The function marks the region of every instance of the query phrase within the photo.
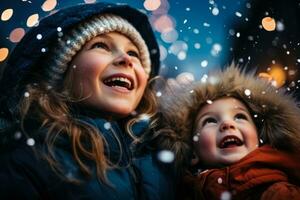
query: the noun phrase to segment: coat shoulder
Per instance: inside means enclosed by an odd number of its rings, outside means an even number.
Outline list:
[[[275,183],[268,188],[266,189],[268,190],[264,191],[261,197],[261,200],[267,200],[271,199],[276,200],[285,200],[287,199],[292,200],[296,200],[300,199],[300,186],[295,185],[288,182],[277,182],[279,183]]]

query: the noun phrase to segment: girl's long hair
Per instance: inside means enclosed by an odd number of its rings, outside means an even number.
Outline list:
[[[89,164],[91,160],[95,164],[96,168],[97,177],[105,183],[108,183],[106,175],[107,170],[112,167],[116,167],[105,156],[104,151],[105,141],[98,129],[89,124],[75,118],[71,112],[71,105],[75,103],[80,103],[80,100],[73,98],[71,94],[72,82],[72,73],[68,73],[64,81],[64,85],[61,89],[55,88],[49,88],[48,83],[42,80],[38,81],[38,84],[28,84],[25,91],[28,92],[29,96],[23,97],[20,102],[20,108],[21,128],[24,133],[29,133],[26,129],[26,120],[33,120],[39,124],[39,128],[45,128],[47,132],[45,139],[45,143],[48,149],[47,154],[43,156],[49,163],[51,167],[58,175],[62,176],[68,180],[76,183],[81,181],[76,179],[72,179],[65,177],[58,161],[55,157],[54,150],[54,146],[59,136],[67,137],[70,141],[72,152],[72,156],[78,165],[80,170],[85,177],[91,177],[92,173]],[[154,95],[150,85],[148,83],[141,101],[136,110],[138,114],[125,124],[125,129],[129,135],[133,136],[131,129],[131,125],[140,118],[140,114],[146,114],[151,118],[150,129],[155,126],[157,105],[155,95]]]

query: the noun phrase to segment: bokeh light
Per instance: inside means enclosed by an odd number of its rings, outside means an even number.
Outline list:
[[[159,8],[161,4],[161,1],[159,0],[147,0],[145,1],[144,2],[144,6],[146,10],[153,11]]]
[[[174,25],[173,21],[169,15],[163,15],[159,17],[155,20],[154,25],[154,27],[157,31],[162,33],[163,32],[167,32],[174,29]]]
[[[38,24],[39,19],[39,15],[37,14],[32,14],[34,15],[29,16],[27,20],[27,23],[26,23],[28,27],[32,27]]]
[[[1,20],[3,21],[7,21],[12,17],[13,13],[13,9],[7,9],[3,11],[1,15]]]
[[[272,85],[278,88],[284,85],[286,80],[286,74],[283,68],[281,67],[283,66],[277,65],[272,65],[270,71],[268,71],[268,73],[272,78]]]
[[[47,12],[52,10],[56,7],[57,3],[57,1],[55,0],[46,0],[43,4],[41,8],[42,8],[43,11]]]
[[[268,17],[264,17],[266,18],[263,18],[261,23],[263,28],[267,31],[274,31],[276,28],[276,23],[274,19],[275,18]]]
[[[171,43],[176,41],[178,38],[178,34],[176,30],[175,29],[171,29],[168,31],[164,31],[161,35],[162,40],[167,43]]]
[[[7,57],[9,52],[10,51],[6,48],[0,48],[0,62],[4,61]]]
[[[25,30],[22,28],[16,28],[10,33],[9,40],[14,43],[18,43],[23,37],[25,34]]]

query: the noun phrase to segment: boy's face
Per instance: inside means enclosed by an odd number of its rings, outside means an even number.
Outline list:
[[[138,105],[144,93],[147,84],[148,76],[143,67],[139,58],[139,52],[136,46],[132,43],[130,39],[119,33],[115,32],[111,32],[106,34],[100,35],[87,42],[79,53],[74,58],[71,64],[73,80],[73,93],[76,97],[81,99],[83,104],[90,107],[107,114],[108,115],[125,116],[131,113]]]
[[[225,97],[215,100],[212,104],[208,104],[202,107],[199,112],[196,119],[196,136],[194,136],[194,143],[195,153],[200,157],[200,163],[208,167],[215,167],[233,164],[258,147],[258,136],[256,127],[246,106],[240,101],[231,97]]]

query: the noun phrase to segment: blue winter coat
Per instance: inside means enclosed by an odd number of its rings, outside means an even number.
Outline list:
[[[53,172],[48,163],[39,157],[39,153],[44,151],[43,141],[36,140],[36,144],[32,146],[27,145],[25,142],[11,152],[1,155],[0,162],[0,199],[100,199],[148,199],[152,200],[165,199],[173,199],[175,179],[174,181],[173,171],[168,164],[164,164],[156,159],[156,152],[149,150],[142,152],[137,152],[135,146],[130,137],[121,130],[117,122],[109,122],[103,119],[100,119],[84,117],[83,120],[97,128],[103,135],[108,145],[105,150],[108,158],[115,164],[120,158],[119,167],[108,170],[107,175],[110,186],[105,184],[98,180],[94,171],[91,179],[87,179],[83,177],[77,165],[72,157],[71,148],[69,140],[63,139],[59,139],[54,148],[55,155],[60,163],[64,173],[69,178],[75,178],[81,180],[80,184],[71,183],[66,181]],[[146,130],[147,123],[136,123],[133,127],[133,132],[138,136]],[[89,166],[95,169],[92,163]]]

